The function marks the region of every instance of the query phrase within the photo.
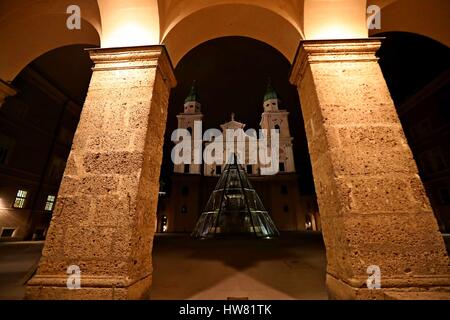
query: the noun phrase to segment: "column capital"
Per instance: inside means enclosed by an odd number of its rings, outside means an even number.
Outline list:
[[[351,62],[356,62],[379,61],[375,54],[380,48],[384,38],[374,37],[375,38],[353,39],[325,40],[309,40],[301,41],[298,49],[291,69],[290,78],[290,84],[297,85],[302,78],[306,68],[309,64],[322,63]]]
[[[17,92],[17,90],[13,88],[10,84],[0,79],[0,109],[6,98],[10,96],[14,96]]]
[[[177,83],[174,73],[174,69],[172,63],[165,46],[163,45],[152,45],[150,46],[129,47],[111,48],[106,48],[86,49],[89,53],[91,58],[94,63],[93,71],[121,70],[132,69],[157,68],[161,73],[164,79],[168,84],[170,88],[176,87]]]

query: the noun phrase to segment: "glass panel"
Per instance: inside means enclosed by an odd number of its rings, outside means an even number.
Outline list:
[[[280,235],[278,231],[256,192],[251,185],[248,179],[246,171],[242,166],[237,164],[235,159],[234,163],[229,164],[225,167],[213,193],[212,193],[204,211],[200,217],[192,236],[196,238],[205,238],[228,234],[253,234],[259,237],[271,237]]]

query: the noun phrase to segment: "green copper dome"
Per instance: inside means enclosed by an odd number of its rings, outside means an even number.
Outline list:
[[[199,102],[199,96],[197,91],[197,87],[195,81],[194,82],[192,86],[188,95],[185,100],[185,103],[192,102]]]
[[[274,89],[271,84],[271,83],[270,79],[267,86],[267,89],[264,98],[264,102],[271,100],[278,99],[278,95]]]

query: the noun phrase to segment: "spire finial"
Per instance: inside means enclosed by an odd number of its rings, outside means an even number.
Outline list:
[[[265,102],[269,100],[278,99],[278,96],[275,90],[272,85],[272,82],[271,77],[268,77],[268,79],[266,91],[264,98],[264,102]]]
[[[233,111],[231,114],[231,121],[235,121],[235,114]]]
[[[191,93],[192,92],[196,93],[197,91],[197,81],[194,79],[192,83],[191,89]]]
[[[269,75],[267,82],[267,91],[274,91],[272,84],[272,79]]]

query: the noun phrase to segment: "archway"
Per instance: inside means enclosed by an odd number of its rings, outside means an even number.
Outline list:
[[[0,291],[9,298],[22,299],[25,291],[21,288],[26,274],[31,275],[37,267],[32,256],[36,253],[36,258],[41,255],[42,245],[38,240],[43,240],[48,233],[49,226],[54,210],[60,184],[84,102],[90,79],[92,63],[85,49],[93,44],[64,46],[50,51],[38,57],[28,65],[17,75],[12,84],[17,90],[17,94],[7,99],[0,112],[0,147],[2,156],[0,162],[2,169],[0,175],[0,229],[14,230],[9,239],[2,237],[1,241],[23,241],[23,245],[18,245],[11,253],[10,260],[20,256],[21,267],[14,271],[9,280],[0,282]],[[16,203],[15,199],[20,189],[23,196],[21,203]],[[33,255],[20,255],[27,250]]]
[[[328,212],[323,221],[329,255],[329,287],[334,297],[368,297],[374,293],[363,287],[367,278],[366,264],[374,263],[384,268],[387,288],[394,290],[411,286],[411,277],[423,288],[436,287],[435,278],[441,287],[449,287],[447,256],[443,252],[443,242],[438,239],[431,211],[402,132],[394,115],[392,102],[374,55],[380,44],[377,39],[348,40],[351,31],[336,40],[303,42],[294,64],[291,80],[298,87],[303,100],[302,104],[321,210]],[[61,189],[62,199],[58,204],[60,211],[55,215],[40,270],[29,284],[30,297],[81,297],[140,298],[150,286],[152,270],[149,254],[153,237],[147,230],[154,230],[154,217],[145,212],[155,212],[162,141],[169,91],[175,84],[171,65],[163,46],[92,49],[91,56],[96,64],[90,90]],[[205,30],[206,39],[190,39],[192,43],[186,43],[181,39],[182,29],[172,34],[177,40],[170,43],[170,37],[166,38],[174,59],[180,58],[190,47],[209,38],[234,33],[266,41],[292,59],[298,39],[293,40],[298,28],[283,22],[279,15],[260,7],[239,4],[239,13],[245,12],[236,22],[240,27],[235,32],[231,24],[224,30],[212,22],[213,30]],[[88,285],[76,293],[66,291],[62,280],[66,275],[65,266],[77,260],[88,276]],[[356,34],[364,37],[362,2],[349,0],[355,10]],[[258,21],[244,20],[253,12],[260,12],[259,19],[270,21],[271,30],[261,30]],[[202,9],[192,14],[207,20],[201,13],[205,10],[218,19],[216,7]],[[273,38],[277,26],[286,30],[286,38]],[[228,4],[217,5],[230,15],[234,14]],[[309,18],[320,17],[320,6],[316,6]],[[407,232],[398,234],[403,225],[409,225]],[[369,237],[372,246],[366,249],[364,242]],[[360,108],[370,100],[370,108]],[[191,20],[188,15],[179,22]],[[384,223],[390,227],[380,231]],[[378,292],[377,298],[384,294],[384,290]],[[410,223],[421,220],[421,225]],[[82,232],[84,238],[77,237]]]
[[[3,22],[0,27],[0,61],[8,61],[8,63],[2,63],[0,69],[0,79],[6,82],[11,82],[27,65],[40,56],[51,50],[68,45],[77,44],[90,44],[98,47],[100,43],[101,26],[99,9],[96,0],[86,0],[78,1],[79,5],[83,7],[83,13],[81,17],[82,28],[78,30],[70,30],[66,27],[67,15],[66,10],[73,3],[69,0],[64,0],[54,6],[52,1],[24,1],[19,4],[15,1],[10,0],[2,2],[1,18]]]
[[[223,299],[242,296],[251,299],[325,299],[325,254],[320,235],[304,233],[306,226],[306,211],[316,207],[311,169],[304,128],[296,124],[303,121],[296,89],[289,82],[290,62],[279,51],[263,42],[246,37],[224,37],[207,41],[193,49],[182,58],[175,69],[178,85],[172,90],[170,98],[161,177],[166,193],[160,196],[158,214],[160,218],[166,211],[169,222],[169,235],[155,235],[153,250],[154,273],[151,299],[205,299],[209,296]],[[255,241],[251,238],[242,240],[230,238],[221,243],[214,242],[210,244],[193,240],[189,237],[215,186],[219,177],[210,175],[206,170],[186,174],[182,167],[175,172],[170,153],[175,145],[171,140],[172,133],[179,125],[177,117],[183,117],[185,100],[195,79],[196,91],[202,115],[203,133],[208,129],[217,128],[230,121],[230,115],[235,112],[235,120],[245,124],[245,129],[259,129],[264,110],[263,104],[270,76],[272,85],[282,101],[278,110],[287,110],[290,134],[293,138],[295,172],[263,177],[253,170],[249,179],[282,235],[276,240]],[[182,281],[180,270],[190,270],[193,280]],[[275,280],[267,270],[269,266],[279,272]],[[211,250],[212,245],[219,245],[222,250]],[[236,256],[241,256],[240,261],[233,262]],[[208,277],[201,277],[207,269]],[[183,127],[192,128],[191,122]],[[293,284],[284,288],[285,283]],[[244,251],[253,253],[247,256]],[[311,260],[313,264],[305,263]]]
[[[428,37],[445,45],[450,48],[450,37],[447,31],[448,14],[450,11],[450,3],[445,1],[433,0],[428,1],[412,0],[369,0],[367,4],[373,4],[378,5],[382,8],[381,15],[382,19],[381,30],[371,30],[371,35],[388,32],[408,32]]]
[[[12,122],[16,121],[14,115],[25,118],[23,125],[27,125],[29,115],[35,113],[36,125],[43,125],[43,133],[49,126],[56,126],[47,133],[52,138],[48,148],[38,138],[44,139],[41,132],[33,136],[43,149],[44,159],[40,159],[43,163],[36,164],[35,178],[26,177],[26,181],[35,179],[30,188],[28,206],[31,212],[26,226],[20,226],[21,231],[17,233],[21,239],[31,239],[35,228],[32,213],[40,207],[43,195],[42,190],[48,171],[57,166],[62,176],[68,153],[55,158],[51,153],[57,142],[58,137],[53,137],[56,131],[63,129],[60,122],[52,123],[58,116],[65,117],[69,109],[79,117],[87,90],[91,73],[89,56],[83,49],[100,46],[101,25],[99,9],[96,0],[82,0],[77,3],[83,8],[80,30],[70,30],[67,26],[67,8],[72,5],[72,1],[62,1],[55,5],[50,1],[5,1],[1,3],[0,26],[0,59],[4,62],[0,66],[0,85],[13,89],[10,95],[17,95],[17,99],[13,97],[3,105],[3,113],[12,116]],[[43,113],[49,112],[48,108],[56,103],[54,112],[48,118],[48,124],[40,115],[38,108],[40,102]],[[77,119],[64,138],[71,141],[71,131],[76,129]],[[43,96],[47,96],[48,101],[47,106],[41,101]],[[23,162],[19,161],[18,166],[24,166]],[[18,135],[13,129],[11,135]],[[20,137],[19,142],[23,143],[24,138]],[[25,147],[23,149],[33,150],[33,148]],[[30,106],[34,100],[35,106]],[[56,195],[56,189],[51,192]]]
[[[298,29],[290,22],[280,15],[268,9],[259,6],[243,4],[225,4],[219,5],[209,6],[194,12],[184,17],[175,25],[167,31],[161,42],[166,45],[175,67],[182,57],[193,48],[206,41],[216,38],[228,36],[241,36],[248,37],[265,42],[279,50],[289,61],[293,60],[301,35]],[[264,21],[264,24],[257,22]]]

